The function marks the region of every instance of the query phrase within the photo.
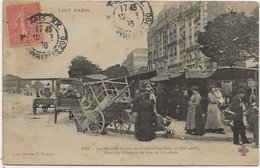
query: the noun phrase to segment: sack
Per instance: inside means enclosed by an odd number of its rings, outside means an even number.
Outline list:
[[[137,112],[133,112],[131,115],[130,122],[134,124],[135,123],[137,122],[137,118],[138,114]]]

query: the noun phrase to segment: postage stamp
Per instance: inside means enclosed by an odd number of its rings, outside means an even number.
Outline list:
[[[107,15],[107,19],[110,19],[116,28],[116,33],[120,35],[121,37],[125,38],[129,38],[143,32],[146,32],[151,24],[152,24],[154,19],[153,12],[151,6],[148,1],[108,1],[107,3],[107,7],[111,10],[109,14]]]
[[[44,36],[43,40],[39,43],[41,44],[36,46],[31,46],[27,48],[26,49],[28,54],[38,59],[46,59],[51,56],[57,56],[61,54],[63,52],[67,45],[68,39],[68,34],[66,28],[63,24],[57,17],[52,14],[48,13],[38,13],[36,14],[31,16],[27,19],[32,27],[38,27],[39,29],[38,31],[42,32]]]
[[[11,47],[29,45],[35,45],[40,44],[43,38],[42,32],[39,31],[41,24],[42,23],[35,24],[33,25],[26,21],[28,20],[26,19],[33,15],[40,12],[40,4],[38,3],[30,3],[28,4],[18,4],[7,6],[6,5],[6,10],[7,22],[9,34],[9,42]]]

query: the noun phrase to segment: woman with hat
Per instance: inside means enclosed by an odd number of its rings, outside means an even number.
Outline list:
[[[216,90],[214,85],[209,86],[209,87],[208,100],[209,103],[207,109],[207,115],[205,125],[205,127],[204,127],[207,132],[216,132],[220,134],[225,134],[221,120],[221,113],[219,107],[219,103],[217,98],[215,94]]]
[[[139,103],[137,109],[138,116],[137,114],[137,116],[135,136],[139,141],[149,141],[155,138],[155,129],[154,129],[156,122],[156,113],[155,115],[153,104],[149,99],[150,94],[148,93],[143,93],[143,98]]]
[[[186,124],[186,128],[184,129],[188,132],[185,132],[194,135],[204,135],[205,131],[204,130],[203,118],[202,115],[200,101],[201,103],[201,97],[199,93],[199,89],[198,86],[193,86],[192,89],[193,94],[190,99],[189,103],[188,114]]]

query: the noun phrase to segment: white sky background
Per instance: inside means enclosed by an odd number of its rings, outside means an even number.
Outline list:
[[[19,76],[23,78],[34,77],[68,77],[68,73],[67,73],[70,62],[75,55],[80,55],[88,57],[88,59],[99,65],[103,69],[116,64],[120,64],[133,49],[138,48],[147,48],[147,33],[141,34],[135,38],[125,39],[116,34],[116,30],[113,26],[111,20],[107,20],[108,9],[106,6],[106,2],[94,2],[90,3],[82,2],[75,2],[71,3],[70,1],[50,2],[46,2],[41,2],[41,12],[52,13],[63,22],[68,32],[68,45],[61,55],[49,58],[46,60],[38,60],[29,55],[26,54],[25,47],[20,47],[10,48],[9,45],[7,29],[6,24],[4,24],[4,62],[3,60],[4,68],[3,74],[11,74]],[[69,7],[72,11],[75,8],[82,8],[89,9],[91,12],[81,13],[76,13],[72,12],[68,13],[61,13],[57,11],[60,9],[68,9]],[[164,3],[162,2],[150,2],[155,16],[162,10]]]

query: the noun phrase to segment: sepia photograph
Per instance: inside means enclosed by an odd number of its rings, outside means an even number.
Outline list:
[[[194,166],[198,165],[211,166],[257,166],[259,162],[259,66],[259,1],[128,1],[48,0],[4,0],[2,10],[3,15],[2,46],[2,142],[3,164],[7,166],[12,165],[43,165],[48,166],[65,165],[84,165],[99,166],[103,165],[160,166]]]

